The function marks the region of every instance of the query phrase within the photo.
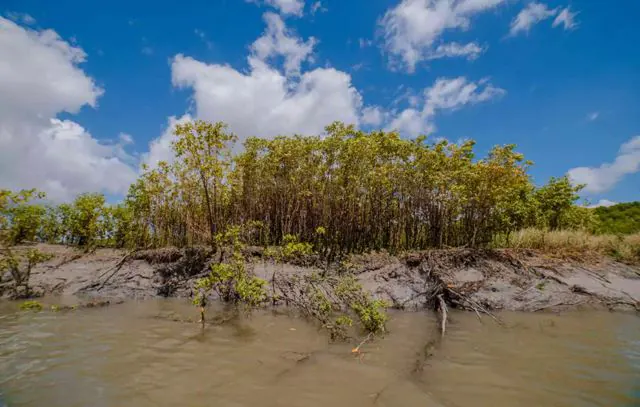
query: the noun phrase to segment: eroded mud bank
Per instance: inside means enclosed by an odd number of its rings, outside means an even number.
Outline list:
[[[604,307],[612,309],[638,310],[640,297],[640,268],[604,258],[586,263],[551,258],[535,252],[506,250],[484,251],[461,249],[428,251],[397,256],[379,253],[352,256],[339,262],[327,265],[313,258],[298,259],[292,263],[275,263],[262,258],[260,248],[246,250],[254,274],[269,282],[268,291],[277,294],[296,291],[295,282],[310,276],[332,277],[347,274],[353,274],[367,292],[378,298],[384,299],[397,308],[410,309],[433,308],[439,293],[452,308],[527,311],[559,310],[583,307]],[[120,300],[156,297],[191,297],[194,279],[207,274],[211,264],[223,260],[226,254],[202,248],[180,250],[171,248],[130,253],[116,250],[102,249],[90,254],[82,254],[70,248],[39,244],[38,249],[55,255],[49,262],[38,265],[32,273],[31,285],[35,293]],[[7,287],[12,283],[3,275],[2,287]]]

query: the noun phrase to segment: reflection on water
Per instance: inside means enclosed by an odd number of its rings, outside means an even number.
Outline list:
[[[329,345],[325,333],[297,318],[265,311],[202,331],[197,324],[172,321],[171,315],[197,317],[197,312],[186,303],[174,301],[150,301],[68,313],[17,313],[15,304],[0,304],[0,393],[9,406],[75,407],[80,406],[332,406],[636,406],[640,404],[640,320],[634,315],[591,312],[557,315],[503,314],[507,327],[496,326],[489,318],[480,323],[474,314],[453,313],[445,340],[436,344],[422,369],[415,368],[427,343],[437,339],[435,316],[423,313],[394,313],[389,326],[391,333],[385,338],[363,346],[360,358],[350,354],[353,343]]]

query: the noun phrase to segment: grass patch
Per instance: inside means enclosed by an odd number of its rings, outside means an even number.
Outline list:
[[[596,235],[585,231],[575,230],[567,230],[549,231],[538,229],[524,229],[509,235],[500,235],[495,238],[493,244],[494,248],[531,249],[566,257],[577,257],[598,255],[611,257],[618,261],[635,264],[640,263],[640,233],[628,235],[614,235],[610,234]]]

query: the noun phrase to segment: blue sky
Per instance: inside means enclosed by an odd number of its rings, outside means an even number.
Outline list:
[[[619,0],[615,7],[596,0],[527,1],[509,0],[305,0],[236,0],[172,2],[110,1],[96,8],[93,2],[67,1],[4,0],[0,13],[4,18],[0,27],[0,72],[0,107],[12,115],[0,113],[0,139],[5,165],[0,164],[0,187],[38,186],[62,201],[85,189],[99,190],[117,198],[125,192],[140,163],[169,158],[170,123],[195,117],[227,121],[241,137],[278,133],[317,133],[334,118],[358,123],[361,128],[399,129],[406,138],[422,133],[451,140],[476,139],[479,156],[496,144],[514,143],[535,164],[531,171],[536,183],[568,173],[577,181],[589,184],[583,195],[592,202],[607,200],[619,202],[640,199],[640,90],[640,30],[637,26],[640,1]],[[44,30],[57,34],[53,45]]]

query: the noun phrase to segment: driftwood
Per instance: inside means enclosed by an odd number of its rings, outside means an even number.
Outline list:
[[[439,307],[441,315],[441,335],[444,336],[446,331],[447,317],[448,319],[447,305],[441,293],[437,297],[439,301]]]

